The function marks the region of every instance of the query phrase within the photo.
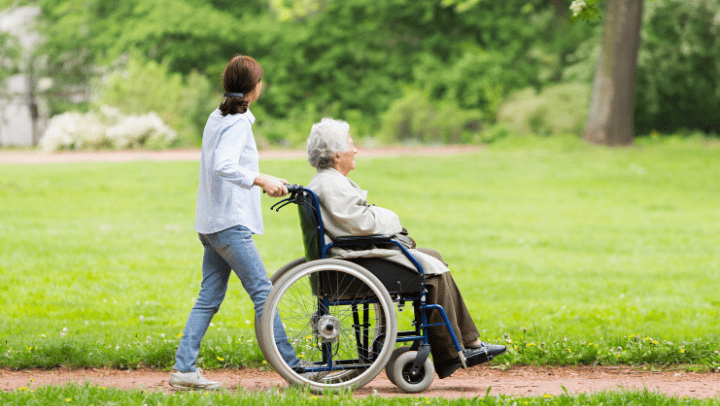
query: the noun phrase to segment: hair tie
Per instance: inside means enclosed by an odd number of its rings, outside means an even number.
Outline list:
[[[243,98],[244,96],[244,94],[243,93],[239,93],[225,92],[224,95],[224,97],[236,97]]]

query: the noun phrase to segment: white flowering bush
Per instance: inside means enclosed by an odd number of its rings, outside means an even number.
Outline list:
[[[54,116],[50,121],[40,143],[43,149],[47,151],[54,151],[64,149],[81,149],[98,147],[102,140],[104,131],[104,127],[97,116],[92,113],[88,113],[84,114],[76,112],[70,112]]]
[[[599,11],[596,6],[597,0],[573,0],[570,6],[570,10],[572,11],[574,20],[590,20],[594,19],[599,18]]]
[[[124,115],[116,108],[108,106],[102,106],[98,112],[90,112],[86,113],[70,112],[54,116],[50,121],[40,143],[42,149],[49,152],[61,150],[97,149],[105,148],[126,149],[144,148],[159,149],[169,147],[177,137],[177,133],[164,123],[162,119],[154,112],[142,115]]]
[[[167,126],[156,113],[152,112],[147,114],[139,116],[125,116],[121,118],[117,124],[107,129],[106,133],[106,137],[116,149],[136,148],[141,147],[155,149],[161,149],[168,146],[174,141],[177,136],[175,132]]]
[[[578,17],[587,6],[587,5],[586,1],[582,0],[574,0],[570,6],[570,8],[573,13],[573,17]]]

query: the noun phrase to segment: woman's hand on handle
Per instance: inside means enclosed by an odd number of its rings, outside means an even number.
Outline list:
[[[262,173],[258,175],[253,184],[258,186],[262,188],[270,197],[281,197],[286,195],[289,193],[285,185],[289,183],[286,180],[269,175],[263,174]]]

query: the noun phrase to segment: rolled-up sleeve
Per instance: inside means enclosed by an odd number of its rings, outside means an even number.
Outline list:
[[[217,175],[223,179],[246,189],[251,189],[255,180],[259,173],[241,165],[240,159],[247,142],[248,137],[252,137],[250,123],[244,120],[240,121],[226,129],[221,135],[214,152],[215,156],[213,170]]]

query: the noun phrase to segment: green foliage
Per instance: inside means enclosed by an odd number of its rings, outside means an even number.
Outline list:
[[[17,73],[18,69],[18,60],[20,53],[19,44],[17,43],[17,39],[8,33],[0,31],[0,91],[4,90],[5,80],[10,75]]]
[[[256,116],[257,120],[253,127],[253,132],[256,138],[259,148],[263,149],[270,146],[291,147],[298,149],[303,149],[313,124],[321,119],[321,116],[316,112],[312,106],[308,105],[307,110],[304,114],[298,111],[285,118],[275,118],[267,117],[267,113],[263,108],[262,100],[256,105],[251,106],[254,115]],[[345,118],[341,116],[336,118],[341,119]]]
[[[227,0],[121,0],[112,4],[98,0],[40,0],[43,11],[41,29],[46,41],[39,53],[47,56],[46,70],[37,74],[52,77],[55,85],[49,94],[52,113],[89,108],[90,83],[131,55],[141,69],[160,74],[169,89],[195,90],[184,99],[187,105],[171,100],[178,109],[160,114],[187,140],[196,137],[216,101],[211,90],[220,91],[220,76],[227,61],[236,54],[252,54],[264,67],[266,89],[262,99],[262,132],[269,145],[301,145],[309,123],[325,116],[352,119],[363,136],[375,134],[393,103],[401,103],[406,88],[422,89],[434,105],[451,104],[463,110],[480,111],[486,123],[493,124],[505,97],[528,87],[539,89],[564,81],[591,81],[594,75],[605,2],[597,0],[512,0],[497,2],[482,0],[387,0],[323,1],[248,0],[240,4]],[[720,8],[718,0],[705,1],[647,0],[639,60],[635,121],[637,134],[656,130],[668,134],[684,128],[720,133],[720,120],[714,112],[720,109],[719,59],[720,55],[716,18]],[[144,108],[154,107],[158,99],[132,90],[127,83],[117,94],[129,93],[152,99],[139,104]],[[146,88],[162,89],[156,82]],[[572,19],[591,21],[572,24]]]
[[[51,111],[55,113],[78,109],[74,104],[84,104],[86,109],[90,93],[90,82],[107,71],[107,66],[111,66],[130,55],[143,57],[138,63],[145,65],[147,59],[155,61],[170,72],[197,76],[196,71],[204,75],[236,54],[245,51],[236,44],[243,43],[240,30],[232,28],[242,24],[235,13],[226,11],[227,5],[221,1],[187,0],[151,0],[147,1],[123,0],[111,3],[97,0],[43,0],[37,3],[42,7],[41,32],[47,39],[37,53],[48,56],[45,71],[40,73],[53,78],[55,85],[50,94]],[[244,17],[257,10],[253,1],[246,1],[239,9]],[[200,86],[199,92],[207,86],[198,77],[187,77],[183,80],[189,85]],[[202,126],[210,111],[206,111],[202,120],[191,125]],[[217,87],[218,82],[216,78],[212,83]]]
[[[717,39],[717,16],[720,11],[720,3],[716,0],[704,1],[652,0],[645,1],[638,62],[634,117],[635,134],[645,134],[655,131],[668,134],[688,129],[695,129],[716,134],[720,132],[720,120],[715,113],[720,107],[720,90],[719,73],[720,43]],[[599,24],[596,28],[595,37],[579,45],[569,58],[570,65],[565,67],[563,77],[567,80],[593,81],[601,33]],[[593,1],[593,7],[600,9],[604,2]]]
[[[462,21],[470,20],[475,21],[474,27],[465,35],[458,38],[448,46],[448,53],[432,52],[421,54],[420,63],[414,68],[414,85],[428,91],[434,98],[451,100],[466,109],[480,109],[488,120],[494,121],[503,98],[512,92],[530,86],[536,86],[557,79],[565,64],[565,57],[574,47],[574,41],[587,37],[588,27],[567,26],[564,15],[557,15],[548,5],[535,2],[509,3],[495,3],[471,1],[463,2],[452,2],[444,1],[443,4],[452,5]],[[539,35],[545,39],[542,43],[538,42]],[[498,30],[499,26],[506,27],[506,31]]]
[[[447,99],[465,109],[479,109],[492,119],[496,116],[499,105],[509,89],[514,89],[530,85],[527,81],[519,77],[518,72],[507,68],[512,63],[502,52],[486,52],[477,48],[465,52],[454,64],[448,67],[440,61],[429,58],[416,69],[417,85],[427,90],[435,97],[440,100]]]
[[[121,0],[111,4],[102,1],[66,0],[43,0],[38,3],[43,8],[44,18],[47,23],[43,30],[48,37],[44,51],[53,56],[66,57],[59,61],[50,61],[51,64],[65,64],[67,68],[89,69],[93,64],[114,62],[118,57],[134,51],[159,62],[164,61],[175,72],[188,73],[197,69],[204,71],[206,67],[219,60],[227,60],[235,53],[242,34],[241,30],[233,29],[243,22],[236,20],[234,10],[227,10],[222,1],[188,0]],[[256,11],[251,0],[237,9],[242,16]]]
[[[720,109],[720,27],[718,19],[720,12],[720,0],[700,1],[664,0],[647,2],[644,14],[642,44],[639,52],[637,93],[634,112],[636,132],[645,133],[655,130],[665,133],[674,132],[683,128],[698,129],[708,132],[720,133],[720,117],[717,113]]]
[[[98,105],[116,106],[124,114],[141,114],[149,112],[156,112],[166,124],[179,133],[179,145],[199,145],[207,116],[221,102],[207,78],[193,71],[184,78],[181,74],[170,72],[167,64],[159,64],[153,61],[146,62],[134,56],[128,62],[126,67],[106,77],[104,82],[98,85]]]
[[[581,20],[589,21],[596,20],[601,18],[600,13],[598,9],[598,0],[574,0],[570,6],[573,13],[573,17],[572,17],[574,21]]]
[[[273,10],[277,14],[279,21],[290,21],[306,17],[310,14],[317,13],[321,8],[322,0],[269,0],[269,3]]]
[[[71,108],[67,101],[89,95],[87,83],[101,71],[97,66],[113,66],[129,54],[138,56],[144,66],[151,60],[167,68],[169,73],[188,75],[195,71],[211,79],[212,86],[219,91],[219,77],[228,59],[238,53],[253,55],[264,66],[266,90],[261,101],[267,121],[279,119],[267,132],[270,145],[299,117],[361,117],[362,132],[370,134],[379,128],[381,117],[393,102],[403,96],[406,85],[415,82],[437,100],[447,100],[465,109],[480,110],[487,119],[493,120],[503,97],[512,91],[558,78],[574,40],[586,38],[589,30],[581,25],[568,28],[567,17],[544,0],[513,0],[502,2],[471,2],[462,5],[440,0],[409,2],[405,0],[336,2],[310,0],[298,2],[254,0],[239,4],[222,0],[122,0],[111,7],[98,0],[43,0],[43,33],[49,39],[41,51],[49,56],[47,73],[55,79],[52,104],[54,113]],[[205,123],[203,118],[194,118],[197,127]],[[298,144],[294,138],[283,142],[292,145]]]
[[[392,104],[384,116],[380,133],[380,139],[387,143],[405,142],[442,143],[458,144],[471,142],[479,133],[483,127],[482,113],[477,110],[463,110],[451,101],[431,102],[422,91],[411,90],[402,98]]]
[[[533,88],[525,89],[510,96],[501,107],[498,116],[498,121],[506,123],[513,134],[526,135],[532,134],[546,136],[565,134],[581,135],[586,122],[590,95],[590,85],[586,84],[571,84],[553,85],[546,87],[538,94]]]

